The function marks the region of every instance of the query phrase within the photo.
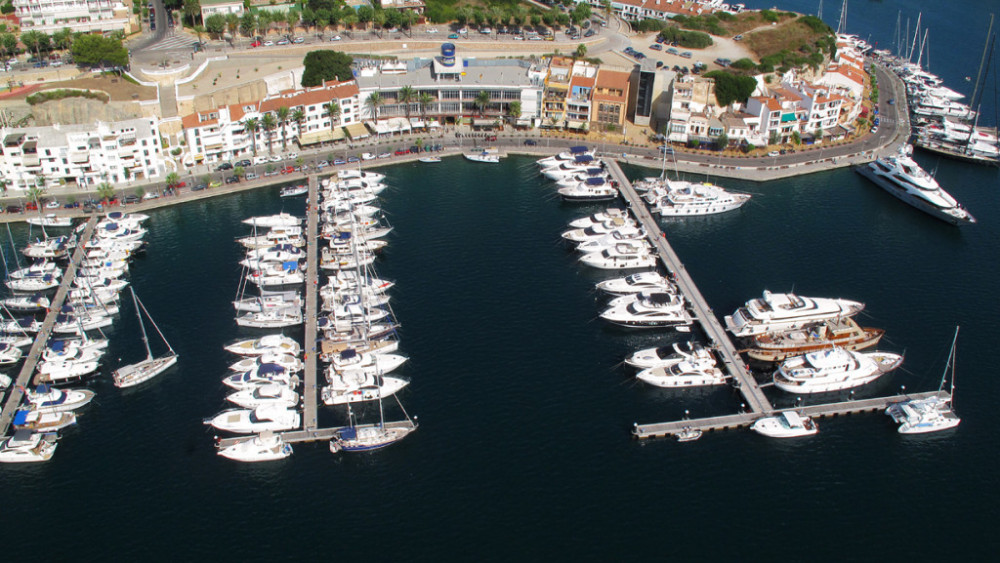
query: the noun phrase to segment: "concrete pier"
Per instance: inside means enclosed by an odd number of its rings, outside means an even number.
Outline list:
[[[76,269],[86,255],[85,245],[93,235],[98,219],[95,215],[89,219],[84,230],[79,239],[77,246],[65,271],[60,285],[51,302],[49,310],[15,381],[12,385],[0,416],[0,436],[6,435],[14,415],[21,403],[23,396],[22,388],[26,388],[34,373],[45,347],[54,325],[75,277]]]
[[[311,175],[308,180],[309,189],[307,211],[307,263],[305,287],[305,302],[304,367],[303,412],[302,423],[304,432],[314,431],[318,427],[317,418],[318,402],[317,369],[318,350],[317,337],[318,295],[318,276],[319,272],[318,259],[319,234],[318,229],[319,189],[320,181],[318,175]]]

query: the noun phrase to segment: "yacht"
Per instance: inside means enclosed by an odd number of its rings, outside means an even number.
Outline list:
[[[303,185],[287,186],[281,189],[279,193],[279,197],[293,197],[308,194],[309,188],[307,184],[301,184]]]
[[[922,434],[946,430],[957,427],[961,420],[954,411],[954,385],[955,351],[957,343],[958,327],[956,327],[955,335],[943,375],[939,386],[938,394],[922,399],[913,399],[889,405],[885,410],[886,414],[899,424],[898,432],[902,434]],[[951,372],[951,389],[949,394],[942,394],[950,368]]]
[[[330,275],[327,284],[320,289],[320,296],[325,299],[333,296],[336,291],[351,291],[355,292],[362,286],[370,290],[374,293],[380,294],[392,288],[396,284],[393,281],[381,279],[359,274],[351,270],[340,270],[334,275]]]
[[[625,327],[634,328],[665,327],[687,326],[692,323],[691,315],[686,310],[684,298],[678,294],[651,292],[642,292],[638,294],[619,297],[611,301],[608,308],[600,314],[601,318],[614,324]]]
[[[107,338],[86,338],[75,337],[71,338],[51,339],[42,353],[42,361],[54,361],[81,360],[86,361],[100,359],[110,344]]]
[[[61,314],[57,315],[55,323],[52,328],[52,333],[57,334],[73,334],[80,335],[87,331],[105,328],[113,324],[113,320],[109,317],[97,312],[86,312],[81,314]]]
[[[73,225],[73,221],[71,217],[65,217],[59,216],[54,213],[48,213],[43,216],[31,217],[26,220],[27,223],[33,225],[48,228],[71,228]]]
[[[90,277],[78,275],[72,280],[75,288],[70,290],[69,296],[74,299],[88,297],[95,294],[114,294],[116,298],[118,293],[127,287],[130,283],[126,280],[109,278],[107,277]]]
[[[31,345],[35,341],[32,337],[20,331],[14,333],[0,332],[0,343],[12,345],[19,348],[23,348]]]
[[[292,354],[297,356],[300,352],[300,345],[292,338],[278,334],[273,334],[258,338],[241,340],[229,344],[224,347],[225,350],[238,355],[245,356],[257,356],[272,352]]]
[[[287,213],[281,213],[274,215],[253,217],[243,220],[244,224],[254,227],[261,228],[288,227],[292,227],[301,225],[302,219]]]
[[[604,179],[598,177],[594,177],[570,186],[561,187],[556,191],[565,201],[584,201],[588,202],[603,201],[614,199],[619,195],[618,189]]]
[[[33,318],[27,317],[15,319],[4,319],[0,320],[0,331],[8,333],[22,334],[31,333],[37,333],[41,328],[41,322]]]
[[[775,293],[765,290],[761,298],[752,299],[724,319],[728,330],[735,336],[740,337],[750,336],[778,331],[797,329],[828,320],[853,316],[864,308],[864,303],[843,299],[803,297],[792,293]]]
[[[384,352],[359,352],[354,348],[348,348],[333,357],[327,373],[328,380],[332,380],[339,374],[353,375],[359,373],[370,375],[380,375],[392,372],[408,360],[406,356]]]
[[[648,291],[652,291],[668,293],[677,293],[677,288],[671,281],[656,271],[648,271],[632,274],[624,277],[598,282],[595,288],[614,296],[623,296]]]
[[[377,400],[391,396],[406,386],[410,382],[401,378],[390,376],[379,376],[357,372],[349,374],[334,374],[329,380],[329,385],[323,387],[321,394],[324,405],[335,405]]]
[[[380,173],[369,171],[365,171],[358,169],[343,169],[337,171],[336,177],[338,181],[342,181],[354,179],[360,179],[372,182],[380,182],[385,179],[385,175]]]
[[[654,196],[655,200],[651,204],[651,212],[660,214],[665,217],[700,216],[716,214],[738,209],[750,200],[750,194],[729,192],[718,186],[707,183],[699,183],[679,181],[669,181],[667,190]]]
[[[247,275],[247,280],[252,283],[260,287],[273,287],[287,285],[299,285],[305,282],[305,276],[296,260],[280,263],[264,263],[258,264],[262,269],[250,271]]]
[[[841,348],[831,348],[787,359],[780,366],[773,376],[775,386],[784,391],[797,394],[821,393],[848,389],[869,383],[899,366],[903,359],[901,355],[879,351],[867,353],[845,350]]]
[[[30,409],[39,412],[58,412],[73,411],[86,405],[94,398],[95,393],[87,389],[61,389],[53,388],[47,385],[39,385],[35,391],[28,391],[25,396]]]
[[[61,236],[37,241],[26,246],[22,251],[24,255],[30,258],[41,259],[59,259],[66,258],[75,245],[76,239],[72,237]]]
[[[654,268],[658,260],[648,249],[639,244],[627,243],[619,243],[600,252],[588,253],[581,257],[580,261],[585,264],[600,269],[613,270]]]
[[[11,343],[0,343],[0,366],[4,366],[11,365],[18,362],[22,357],[23,353],[21,349]]]
[[[625,363],[639,370],[669,365],[687,359],[694,361],[698,361],[711,358],[712,351],[693,342],[687,342],[685,350],[680,343],[674,343],[670,346],[653,347],[637,351],[625,359]]]
[[[15,429],[24,429],[36,432],[55,432],[77,423],[76,414],[72,412],[42,412],[30,410],[20,410],[15,413],[12,424]]]
[[[45,260],[38,261],[27,267],[10,272],[8,278],[13,280],[37,277],[48,275],[60,275],[62,270],[55,262]]]
[[[434,156],[430,156],[428,157],[424,157],[418,158],[418,162],[425,163],[438,163],[442,161],[443,160],[439,157]]]
[[[112,211],[105,214],[106,220],[111,221],[124,222],[140,224],[149,219],[149,215],[141,213],[133,212]]]
[[[137,241],[145,237],[147,230],[140,228],[128,228],[116,223],[107,223],[109,224],[99,225],[95,230],[94,236],[100,239],[108,241]]]
[[[582,155],[574,158],[572,161],[565,161],[561,163],[546,167],[541,170],[541,173],[547,178],[554,181],[577,174],[584,173],[591,169],[596,168],[593,157],[588,155]]]
[[[222,412],[210,419],[205,420],[204,423],[222,431],[240,434],[259,433],[263,431],[282,431],[297,428],[300,424],[300,413],[295,410],[276,405],[266,405],[251,409],[230,409]]]
[[[37,379],[38,383],[54,384],[56,385],[81,380],[87,376],[93,374],[99,368],[99,363],[96,359],[86,360],[44,361],[37,364]]]
[[[484,163],[500,163],[500,156],[498,153],[487,150],[481,151],[483,152],[470,154],[468,153],[464,154],[465,158],[470,161]]]
[[[726,383],[726,375],[717,367],[715,358],[711,353],[698,355],[690,354],[682,354],[676,357],[674,362],[659,366],[643,369],[637,373],[636,378],[641,381],[658,387],[669,388],[722,385]]]
[[[269,432],[264,432],[259,435],[244,440],[240,440],[228,446],[219,448],[218,455],[235,461],[246,462],[260,462],[282,460],[293,454],[292,445],[284,442],[280,435]]]
[[[25,463],[47,461],[52,457],[57,446],[57,433],[34,433],[30,430],[18,430],[12,436],[0,441],[0,463]]]
[[[600,238],[614,231],[619,231],[625,234],[629,234],[637,232],[643,232],[631,218],[616,218],[609,221],[584,228],[577,228],[568,230],[562,233],[562,238],[570,242],[576,243],[580,243]]]
[[[818,432],[818,427],[810,417],[804,417],[793,411],[783,411],[772,416],[760,418],[751,425],[751,429],[761,435],[774,438],[789,438],[813,435]]]
[[[252,264],[263,262],[277,262],[298,261],[306,258],[306,251],[301,248],[289,245],[277,245],[271,247],[251,250],[247,252],[246,259],[241,264],[250,268]]]
[[[749,357],[759,361],[776,362],[795,356],[836,346],[849,350],[860,350],[875,346],[884,334],[884,330],[872,328],[861,328],[852,318],[840,318],[829,320],[799,329],[782,332],[759,334],[750,338],[749,347],[746,351]]]
[[[8,279],[5,283],[11,290],[31,293],[53,289],[60,285],[60,278],[56,275],[48,274],[37,276],[29,276],[18,279]]]
[[[239,326],[255,328],[280,328],[299,325],[303,323],[303,316],[301,311],[284,309],[280,311],[275,310],[262,312],[250,313],[237,317],[236,321]]]
[[[330,443],[330,451],[336,453],[341,451],[350,452],[359,452],[372,451],[386,447],[401,440],[414,431],[419,426],[414,422],[408,420],[394,422],[357,425],[353,425],[339,430]]]
[[[262,364],[274,364],[282,367],[291,373],[296,373],[304,369],[303,362],[295,356],[290,354],[270,351],[267,351],[260,355],[244,358],[229,366],[229,370],[237,372],[244,372],[249,371],[258,367]]]
[[[934,217],[955,225],[975,223],[975,218],[949,194],[941,188],[936,180],[928,174],[911,158],[912,145],[905,145],[896,156],[883,157],[854,169],[859,173],[895,197]]]
[[[376,354],[389,354],[397,351],[399,347],[399,340],[390,335],[383,338],[353,343],[341,342],[335,342],[327,340],[322,340],[319,359],[324,362],[329,363],[346,351],[353,350],[357,355],[369,353]]]
[[[253,409],[265,405],[276,405],[288,408],[293,408],[298,404],[299,396],[291,387],[277,383],[269,383],[258,386],[239,390],[227,396],[225,399],[243,408]]]
[[[264,295],[252,297],[247,297],[233,302],[234,307],[237,312],[250,312],[252,313],[270,311],[280,311],[288,309],[303,309],[304,303],[300,295],[294,291],[287,293],[281,293]]]
[[[592,161],[595,155],[594,151],[585,146],[572,146],[566,151],[561,152],[556,155],[540,159],[536,161],[540,168],[547,168],[567,162],[571,162],[576,161],[577,157],[585,155],[590,157]]]
[[[288,385],[292,383],[292,374],[284,368],[275,364],[263,364],[248,371],[224,377],[222,381],[224,385],[234,389],[239,390],[256,387],[264,384],[277,383]]]
[[[610,208],[600,212],[581,218],[575,220],[569,223],[569,226],[574,229],[585,229],[589,227],[618,219],[630,219],[628,211],[618,208]]]
[[[320,261],[319,265],[321,269],[338,271],[343,270],[354,270],[360,267],[367,267],[374,263],[376,256],[371,252],[364,250],[350,254],[342,254],[334,253],[330,248],[324,248],[321,252]]]
[[[635,243],[644,248],[651,249],[651,245],[645,240],[645,235],[640,231],[612,231],[604,236],[581,243],[576,246],[577,251],[584,253],[597,252],[602,251],[619,243],[626,242]]]

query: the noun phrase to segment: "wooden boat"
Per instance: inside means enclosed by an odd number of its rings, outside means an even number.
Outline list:
[[[771,333],[754,336],[751,340],[751,347],[745,351],[751,359],[768,362],[779,362],[787,358],[835,346],[849,350],[859,350],[868,348],[877,344],[884,334],[884,329],[862,328],[851,318],[839,318],[811,327],[779,333]]]

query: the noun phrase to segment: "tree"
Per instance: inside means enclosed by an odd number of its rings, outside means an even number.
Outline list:
[[[778,144],[779,140],[779,135],[777,130],[772,129],[769,134],[769,143],[770,145],[774,145]]]
[[[248,118],[244,120],[245,130],[250,134],[253,153],[255,157],[257,154],[256,135],[260,128],[260,120],[257,118]]]
[[[591,6],[585,2],[579,2],[571,12],[570,17],[574,24],[579,25],[590,18],[592,14]]]
[[[745,102],[757,87],[756,81],[753,77],[745,76],[738,76],[730,72],[724,71],[712,71],[704,74],[705,78],[710,78],[714,80],[715,96],[719,106],[724,107],[736,102]]]
[[[206,18],[204,27],[208,33],[212,35],[217,39],[221,39],[226,27],[226,20],[224,14],[214,14]]]
[[[280,106],[276,111],[276,115],[278,126],[280,127],[281,133],[282,147],[283,151],[287,149],[287,132],[286,128],[290,115],[290,109],[286,106]]]
[[[301,156],[299,156],[295,159],[295,163],[296,167],[301,168],[304,164],[304,158]]]
[[[244,168],[241,166],[236,166],[233,170],[233,175],[237,177],[237,178],[241,178],[244,176],[245,172]]]
[[[203,37],[206,32],[205,26],[201,25],[196,25],[191,29],[196,33],[199,43],[203,42]]]
[[[28,51],[34,51],[37,57],[41,59],[41,52],[44,46],[47,46],[49,42],[49,38],[46,34],[33,30],[22,32],[20,40]]]
[[[793,131],[791,138],[792,143],[796,145],[800,145],[801,143],[801,136],[799,132],[797,131]]]
[[[321,51],[312,51],[307,54],[304,60],[304,68],[301,84],[304,87],[318,86],[329,80],[343,81],[350,80],[354,76],[350,65],[354,62],[351,56],[337,51],[325,50]]]
[[[513,101],[508,104],[508,109],[507,114],[513,119],[516,124],[516,120],[520,117],[522,113],[522,109],[520,101]]]
[[[76,63],[93,66],[103,66],[108,65],[120,67],[128,66],[128,51],[119,40],[104,37],[97,35],[86,34],[77,36],[71,46],[70,50]]]
[[[482,90],[476,96],[474,100],[474,104],[479,111],[481,115],[483,115],[487,106],[489,105],[490,101],[490,95],[488,91]]]
[[[576,47],[574,54],[574,59],[582,59],[586,57],[587,52],[587,48],[585,44],[581,43]]]
[[[338,102],[332,100],[323,106],[326,113],[326,115],[330,117],[330,121],[331,131],[335,130],[335,125],[341,113],[341,108]]]
[[[406,117],[409,118],[410,114],[411,104],[416,100],[417,94],[416,90],[408,85],[401,87],[397,95],[398,102],[403,104]]]
[[[200,18],[201,11],[200,0],[183,0],[183,13],[188,19],[190,25],[195,26],[196,18]]]
[[[5,58],[14,54],[18,51],[17,39],[15,35],[11,33],[2,33],[0,36],[0,50]]]
[[[366,99],[364,103],[365,107],[369,110],[373,120],[377,122],[379,108],[384,102],[379,91],[374,91]]]
[[[115,191],[113,186],[109,183],[105,182],[99,185],[96,190],[97,195],[100,200],[105,201],[112,199],[114,196]]]
[[[420,93],[418,97],[417,102],[420,107],[421,114],[426,120],[426,114],[427,110],[434,101],[434,97],[430,93],[425,91]]]
[[[267,138],[269,153],[273,155],[272,131],[274,130],[277,124],[274,114],[269,112],[264,114],[261,119],[260,125],[264,130]]]
[[[291,121],[295,122],[296,124],[297,133],[296,137],[300,139],[302,134],[304,133],[303,128],[303,124],[306,119],[306,115],[302,108],[298,108],[292,111],[291,117]]]
[[[374,11],[372,7],[368,5],[362,5],[357,9],[356,14],[359,22],[364,23],[366,28],[368,23],[373,21]]]
[[[225,15],[226,29],[232,38],[236,37],[240,22],[240,18],[236,13],[231,13]]]
[[[72,42],[73,32],[68,28],[62,28],[62,29],[52,34],[52,41],[56,49],[65,50],[69,48]]]
[[[288,26],[288,33],[293,35],[295,27],[299,24],[300,20],[300,13],[297,11],[289,10],[285,15],[285,20]]]
[[[38,206],[39,200],[43,194],[43,189],[37,186],[32,186],[27,190],[25,194],[26,198],[29,202],[33,202]],[[39,179],[42,180],[41,176]]]
[[[166,175],[165,180],[167,188],[173,189],[179,186],[180,180],[180,175],[176,172],[171,172]]]
[[[248,37],[252,36],[257,28],[257,19],[253,13],[248,11],[243,14],[240,18],[239,28],[242,34]]]
[[[727,135],[724,130],[720,135],[716,137],[716,141],[717,147],[720,151],[725,149],[729,145],[729,140]]]

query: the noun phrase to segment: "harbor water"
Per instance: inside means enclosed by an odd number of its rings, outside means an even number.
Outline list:
[[[1000,178],[997,171],[916,153],[917,160],[978,218],[978,225],[954,228],[907,206],[848,169],[761,184],[703,177],[755,196],[743,210],[714,217],[663,221],[664,232],[718,316],[767,289],[864,301],[859,324],[887,329],[880,348],[906,354],[902,368],[855,393],[858,397],[937,388],[956,324],[962,327],[958,343],[956,409],[963,421],[955,431],[915,438],[900,436],[887,416],[873,414],[821,420],[817,437],[773,441],[743,430],[709,434],[696,442],[632,441],[632,422],[652,422],[736,412],[740,396],[729,388],[670,391],[639,385],[620,361],[635,349],[686,338],[669,332],[615,330],[596,318],[604,301],[592,288],[604,276],[579,264],[559,236],[569,221],[599,208],[561,203],[527,157],[506,158],[499,166],[457,160],[388,166],[384,208],[395,229],[376,267],[379,275],[396,281],[391,305],[401,324],[401,351],[411,359],[397,372],[413,381],[400,395],[409,413],[419,416],[420,430],[398,444],[374,454],[331,454],[324,443],[296,444],[293,457],[269,464],[238,464],[215,455],[213,432],[201,421],[226,407],[221,379],[233,358],[221,345],[248,334],[233,322],[241,252],[234,239],[248,233],[242,218],[284,211],[303,214],[303,200],[281,200],[275,187],[152,211],[148,252],[130,268],[135,291],[181,357],[177,366],[146,385],[120,391],[110,382],[110,370],[144,356],[134,312],[124,301],[101,376],[88,384],[98,395],[61,439],[54,458],[45,464],[0,466],[0,504],[7,532],[3,560],[98,561],[111,554],[160,560],[326,559],[383,561],[642,560],[880,559],[905,555],[919,559],[986,559],[1000,544],[992,533],[1000,504],[995,468],[1000,461],[991,413],[1000,389],[992,353],[999,329],[996,281],[1000,276]],[[890,38],[899,2],[855,2],[848,27],[875,26],[871,32]],[[974,74],[982,44],[966,29],[963,44],[939,42],[936,51],[960,50]],[[952,5],[915,1],[905,6],[944,26]],[[321,406],[321,424],[344,424],[345,411]],[[771,388],[767,394],[781,407],[795,401]],[[12,226],[12,238],[23,245],[28,227]],[[632,179],[659,172],[623,166]],[[782,8],[813,11],[790,1]]]

